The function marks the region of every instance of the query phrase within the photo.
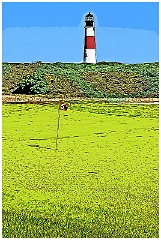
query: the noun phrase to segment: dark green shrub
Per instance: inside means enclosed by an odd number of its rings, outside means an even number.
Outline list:
[[[8,63],[4,63],[6,62],[2,63],[2,75],[5,75],[3,76],[7,75],[10,68],[10,64]]]
[[[41,75],[39,75],[35,72],[33,76],[28,75],[28,76],[25,77],[23,82],[18,85],[18,88],[12,93],[21,94],[43,94],[47,93],[48,89],[48,86],[43,76]]]

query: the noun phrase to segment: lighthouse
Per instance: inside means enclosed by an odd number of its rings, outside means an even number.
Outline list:
[[[83,62],[86,63],[91,63],[95,64],[96,62],[96,47],[95,30],[94,21],[94,17],[90,12],[86,15],[85,20],[85,28],[84,45],[84,51]]]

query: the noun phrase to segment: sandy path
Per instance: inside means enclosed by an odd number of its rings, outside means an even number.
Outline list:
[[[53,102],[57,102],[60,100],[57,98],[45,97],[39,96],[27,95],[29,96],[23,95],[2,95],[2,103],[42,103]],[[116,102],[134,103],[153,103],[158,104],[159,102],[159,98],[125,98],[125,99],[121,101],[121,98],[120,101],[116,100]],[[108,99],[106,98],[92,98],[94,99],[86,98],[69,98],[64,100],[69,101],[87,100],[92,101],[92,100],[97,102],[98,101],[107,101],[108,103]],[[114,102],[115,104],[115,101],[111,101]]]

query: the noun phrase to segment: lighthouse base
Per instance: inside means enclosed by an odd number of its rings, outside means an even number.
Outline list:
[[[86,63],[91,63],[96,64],[96,53],[95,49],[85,49],[84,52],[84,58],[83,62]]]

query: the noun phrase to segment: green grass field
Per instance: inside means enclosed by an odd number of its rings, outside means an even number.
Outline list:
[[[59,149],[55,151],[55,140],[57,121],[57,105],[53,104],[3,104],[2,106],[3,154],[2,170],[3,206],[3,227],[2,232],[4,238],[133,238],[159,238],[158,186],[158,176],[159,172],[158,167],[159,163],[158,156],[158,105],[113,104],[99,103],[79,102],[70,105],[68,111],[61,111],[59,135]]]

